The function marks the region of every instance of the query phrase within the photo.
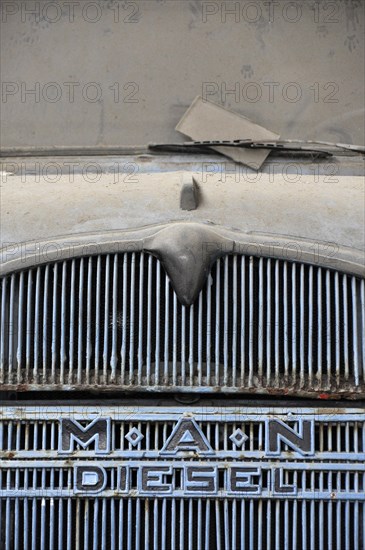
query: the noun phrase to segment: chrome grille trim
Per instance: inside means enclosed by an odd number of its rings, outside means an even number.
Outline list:
[[[305,264],[241,255],[226,256],[216,261],[196,302],[190,307],[181,305],[159,260],[149,254],[132,252],[68,260],[5,276],[2,280],[1,305],[1,349],[0,382],[5,389],[86,389],[90,387],[109,389],[157,389],[169,391],[255,391],[261,393],[279,391],[302,395],[354,393],[365,396],[365,345],[363,335],[365,331],[365,281],[352,276]]]
[[[25,459],[31,458],[36,459],[44,458],[45,451],[47,459],[56,459],[58,455],[59,441],[59,418],[71,416],[86,422],[98,417],[104,409],[112,419],[111,426],[111,435],[114,450],[109,455],[114,458],[125,457],[132,459],[155,459],[159,457],[158,450],[161,443],[176,422],[192,408],[176,407],[172,408],[162,407],[156,409],[145,407],[90,407],[80,408],[72,406],[42,406],[25,408],[20,406],[17,410],[9,407],[1,409],[0,432],[0,457],[2,461],[8,458]],[[236,444],[229,440],[228,428],[235,432],[240,423],[250,436],[250,443],[241,445],[245,456],[253,460],[262,458],[263,436],[265,424],[265,412],[284,420],[294,429],[298,429],[298,421],[302,415],[315,415],[318,444],[316,455],[317,460],[344,460],[365,461],[365,414],[363,409],[346,409],[342,412],[335,413],[331,410],[313,413],[314,409],[292,408],[289,413],[280,408],[251,410],[246,415],[236,409],[212,407],[212,412],[194,410],[194,417],[200,424],[205,434],[211,443],[216,457],[226,459],[228,447],[230,457],[240,458],[243,453]],[[125,434],[136,425],[145,437],[134,446],[125,439]],[[89,458],[95,454],[77,447],[73,454],[73,458]],[[290,451],[281,453],[285,459],[292,459],[296,456]],[[220,412],[225,415],[223,433],[219,416]]]
[[[189,550],[218,548],[222,550],[268,548],[277,550],[350,548],[362,550],[365,539],[365,410],[358,408],[307,408],[294,406],[289,409],[263,406],[257,407],[144,407],[80,405],[26,405],[2,407],[0,427],[0,521],[4,548],[61,548],[72,549],[107,548],[138,550],[179,548]],[[261,467],[260,481],[262,488],[261,494],[234,495],[226,488],[226,477],[220,476],[218,494],[200,493],[188,494],[181,472],[192,466],[204,467],[215,466],[226,472],[237,466]],[[111,418],[111,452],[102,456],[77,444],[70,454],[59,453],[59,419],[72,419],[89,424],[94,418]],[[313,419],[315,423],[315,455],[304,457],[283,445],[280,457],[265,456],[265,423],[266,418],[276,418],[296,428],[300,419]],[[187,450],[173,458],[161,455],[161,449],[181,418],[194,418],[214,450],[214,454],[203,457]],[[145,493],[138,483],[140,468],[157,466],[174,467],[171,478],[174,489],[172,494]],[[107,485],[96,494],[79,493],[75,491],[75,469],[91,465],[104,466],[107,473]],[[279,466],[283,468],[283,485],[296,485],[298,491],[296,495],[268,493],[274,469]],[[239,449],[229,437],[239,426],[250,439]],[[119,467],[128,467],[130,485],[124,493],[118,474]],[[125,437],[134,426],[145,436],[134,446]]]
[[[364,467],[360,464],[309,464],[298,462],[285,465],[285,484],[290,483],[295,479],[298,487],[298,495],[275,495],[275,499],[322,501],[334,499],[333,493],[336,493],[336,500],[364,502]],[[75,496],[74,487],[71,483],[54,483],[54,477],[59,478],[62,470],[62,475],[70,480],[74,475],[73,467],[65,467],[65,462],[60,460],[44,461],[33,460],[31,464],[27,461],[10,462],[4,460],[0,472],[0,480],[1,484],[0,495],[4,497],[24,497],[28,496],[61,498]],[[98,466],[105,469],[108,477],[111,481],[98,497],[111,497],[124,492],[119,489],[117,481],[118,469],[114,463],[104,460],[97,460]],[[273,475],[274,467],[260,462],[250,461],[249,467],[260,469],[268,488],[263,488],[260,494],[250,496],[251,500],[273,499],[269,478]],[[128,469],[131,473],[131,479],[138,476],[143,467],[161,467],[161,462],[128,460]],[[177,498],[187,498],[187,493],[177,476],[172,475],[174,488],[173,495]],[[147,491],[142,492],[137,485],[133,485],[127,494],[132,497],[146,496]],[[175,472],[181,474],[184,469],[184,465],[166,461],[163,466],[175,468]],[[220,473],[224,473],[227,469],[227,462],[210,462],[211,466],[218,468]],[[28,477],[33,479],[32,484],[19,481],[25,469]],[[203,497],[208,498],[212,496],[203,491],[196,491],[196,497]],[[227,497],[227,490],[220,489],[217,495],[221,498]],[[228,495],[229,499],[242,499],[242,493]],[[168,498],[169,495],[160,494],[155,490],[156,498]],[[91,465],[86,461],[78,461],[78,467]],[[206,467],[206,463],[200,463],[199,467]]]

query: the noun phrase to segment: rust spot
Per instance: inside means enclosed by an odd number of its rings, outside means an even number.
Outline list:
[[[273,395],[286,395],[288,394],[290,390],[287,388],[282,389],[274,388],[267,388],[267,393]]]
[[[321,393],[320,395],[319,393],[319,398],[322,399],[328,399],[330,396],[326,393]]]
[[[344,387],[340,389],[321,392],[321,389],[309,388],[300,388],[292,385],[285,388],[267,387],[248,387],[242,386],[235,388],[228,388],[217,386],[211,386],[204,388],[204,393],[214,395],[220,394],[263,395],[302,397],[314,398],[320,400],[334,400],[336,399],[356,401],[365,398],[365,389],[359,388]],[[48,383],[44,385],[40,384],[24,383],[22,384],[1,384],[1,391],[29,392],[36,391],[78,391],[97,392],[99,393],[121,391],[130,394],[137,392],[146,392],[150,393],[163,392],[182,394],[186,391],[201,394],[202,388],[198,386],[187,387],[175,386],[154,386],[132,385],[128,386],[115,384],[85,384],[65,385],[57,383]]]
[[[15,454],[14,452],[9,452],[5,454],[6,458],[10,459],[14,458]]]
[[[20,392],[26,392],[31,390],[31,389],[28,384],[20,384],[16,386],[16,390]]]

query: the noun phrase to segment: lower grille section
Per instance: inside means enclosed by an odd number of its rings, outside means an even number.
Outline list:
[[[239,501],[226,499],[155,499],[111,498],[45,499],[27,498],[10,500],[2,505],[2,514],[6,522],[4,548],[64,549],[125,549],[168,550],[173,549],[206,550],[221,549],[230,550],[246,548],[252,550],[272,548],[276,550],[289,549],[362,549],[364,545],[364,502],[339,502],[292,501],[243,499]]]
[[[188,549],[312,549],[363,549],[365,541],[365,409],[347,408],[262,407],[257,405],[233,408],[209,406],[201,407],[94,406],[90,405],[31,406],[1,407],[0,427],[0,517],[2,548],[57,549]]]

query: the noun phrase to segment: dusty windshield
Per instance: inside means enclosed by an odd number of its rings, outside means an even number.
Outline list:
[[[227,107],[286,139],[308,139],[364,145],[364,3],[359,0],[313,1],[199,1],[161,0],[131,1],[105,0],[76,2],[59,0],[55,2],[14,0],[1,2],[1,77],[2,81],[1,148],[21,151],[28,148],[97,147],[105,148],[143,146],[151,142],[174,142],[185,139],[174,129],[196,96]]]

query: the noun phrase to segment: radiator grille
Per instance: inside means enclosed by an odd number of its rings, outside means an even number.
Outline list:
[[[215,263],[196,302],[190,308],[181,305],[159,261],[147,253],[123,253],[80,258],[51,264],[5,276],[1,283],[1,353],[0,382],[5,388],[24,389],[84,388],[95,387],[110,389],[212,390],[218,387],[224,391],[277,391],[310,393],[333,392],[365,392],[365,282],[354,277],[315,266],[250,256],[226,256]]]
[[[187,549],[255,550],[261,548],[276,549],[346,549],[363,550],[365,538],[365,409],[290,409],[248,407],[236,409],[218,407],[186,408],[153,407],[83,406],[68,406],[31,406],[3,407],[0,425],[0,520],[3,548],[78,549]],[[60,420],[72,418],[85,428],[95,419],[110,418],[110,448],[103,456],[95,454],[95,441],[90,441],[86,449],[76,442],[69,454],[60,453]],[[268,457],[265,439],[268,419],[280,420],[298,433],[301,421],[314,421],[314,450],[311,456],[303,457],[283,442],[280,456]],[[194,419],[214,451],[210,456],[199,456],[199,452],[183,452],[181,456],[167,457],[161,451],[181,418]],[[182,471],[190,466],[201,468],[216,467],[219,472],[217,490],[187,494]],[[96,494],[77,494],[75,487],[75,467],[102,465],[106,473],[106,485]],[[166,474],[163,483],[171,483],[172,492],[165,495],[153,490],[143,495],[137,472],[146,465],[152,467],[170,466],[172,474]],[[231,467],[255,467],[259,473],[254,480],[261,489],[254,494],[232,494],[226,481]],[[276,468],[283,468],[282,487],[295,486],[296,494],[276,493],[271,482]],[[118,468],[128,468],[129,483],[126,491],[120,484]],[[137,444],[128,443],[128,436],[134,428],[144,436]],[[247,437],[243,444],[235,445],[232,436],[239,428]]]
[[[142,499],[138,500],[114,498],[92,499],[88,498],[72,499],[28,498],[22,499],[10,499],[2,504],[0,511],[4,519],[4,549],[23,548],[47,549],[120,550],[201,550],[237,550],[241,549],[254,550],[261,548],[276,550],[342,549],[362,550],[364,542],[364,527],[365,505],[358,502],[272,501],[251,499],[238,501],[199,499],[174,500]]]

